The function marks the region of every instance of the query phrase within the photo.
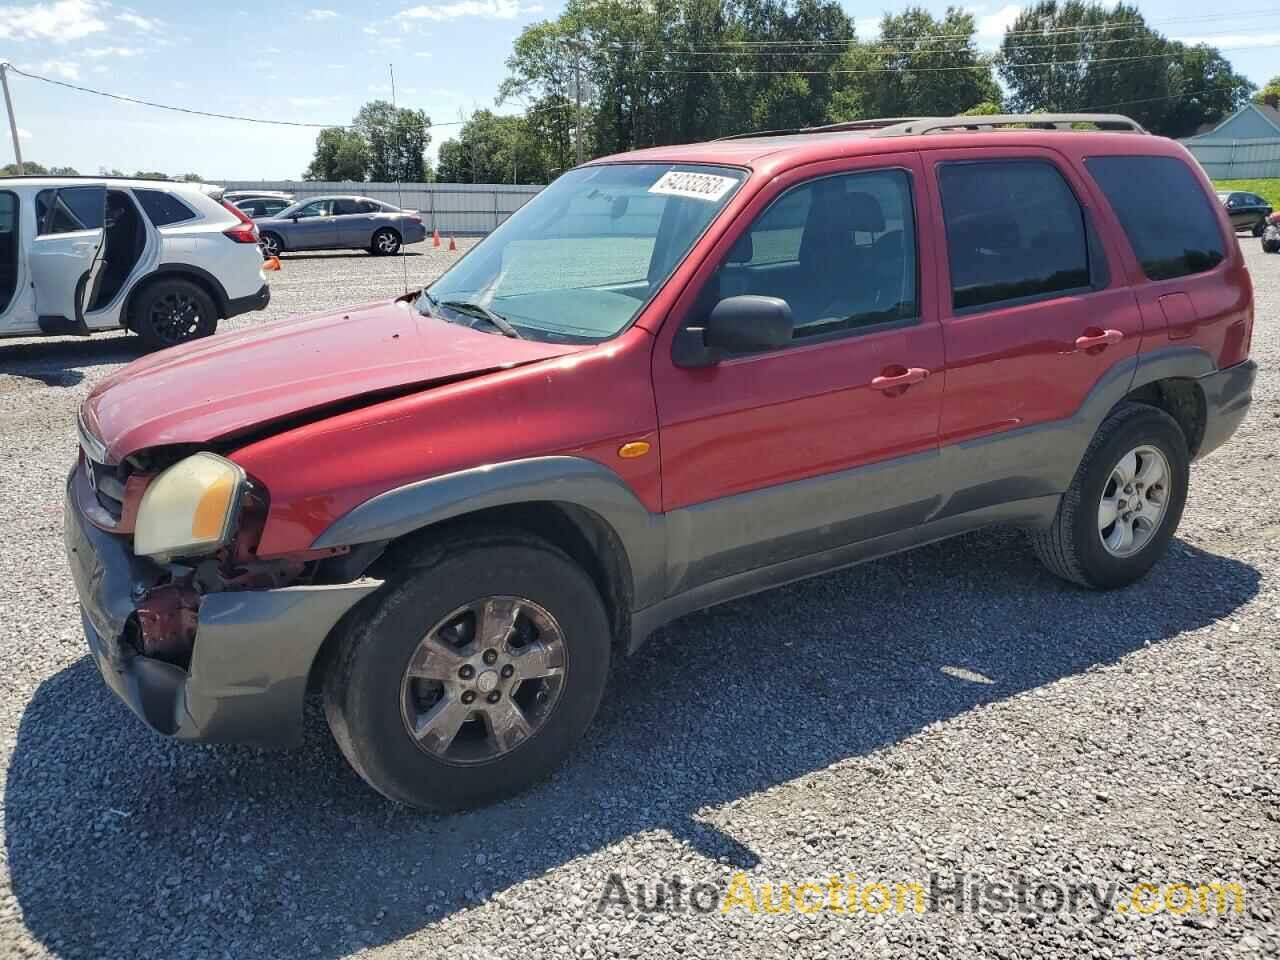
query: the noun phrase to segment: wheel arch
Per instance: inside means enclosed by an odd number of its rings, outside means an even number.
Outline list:
[[[1211,355],[1200,347],[1168,347],[1138,356],[1133,379],[1126,394],[1115,406],[1125,402],[1143,403],[1163,410],[1177,422],[1183,433],[1192,457],[1197,455],[1204,438],[1207,421],[1207,401],[1199,379],[1215,372],[1218,367]]]
[[[190,281],[200,287],[213,301],[219,319],[226,319],[229,311],[229,297],[221,282],[207,270],[186,263],[165,263],[157,266],[151,273],[139,280],[129,292],[125,301],[121,312],[120,321],[122,327],[127,327],[137,298],[154,284],[166,280],[182,279]]]

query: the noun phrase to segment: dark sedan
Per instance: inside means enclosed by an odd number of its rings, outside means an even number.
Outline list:
[[[406,211],[370,198],[355,196],[327,196],[306,198],[270,217],[256,219],[264,255],[271,256],[288,251],[339,249],[365,249],[375,255],[389,255],[397,253],[401,246],[423,241],[428,233],[416,211]]]
[[[1217,195],[1226,208],[1232,225],[1235,230],[1249,230],[1253,236],[1261,236],[1267,220],[1273,210],[1266,200],[1254,193],[1238,192],[1221,193]]]

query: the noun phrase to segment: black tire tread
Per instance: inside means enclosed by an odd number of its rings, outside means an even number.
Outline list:
[[[207,291],[196,282],[182,277],[173,277],[153,280],[131,298],[128,310],[127,324],[140,338],[148,350],[155,350],[175,345],[160,339],[143,319],[148,315],[151,301],[167,288],[180,287],[192,293],[201,301],[201,311],[208,319],[207,328],[182,342],[188,342],[214,333],[219,319],[217,305]]]

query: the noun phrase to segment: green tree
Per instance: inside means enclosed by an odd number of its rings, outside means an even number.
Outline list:
[[[382,182],[398,180],[408,182],[423,182],[426,174],[426,150],[430,142],[430,120],[424,111],[395,107],[390,102],[378,100],[365,104],[353,120],[352,131],[364,139],[368,149],[368,175],[370,180]]]
[[[853,93],[856,112],[866,116],[948,116],[962,113],[981,103],[999,103],[1002,94],[992,75],[990,62],[977,48],[973,15],[951,7],[940,20],[919,6],[895,15],[885,14],[880,25],[880,34],[885,40],[851,49],[843,60],[849,70],[866,72],[853,73],[840,102],[845,106]]]
[[[964,111],[962,115],[975,116],[981,116],[998,115],[1003,113],[1004,109],[999,102],[991,101],[984,101]]]
[[[162,180],[169,179],[168,175],[162,172],[156,171],[146,171],[138,170],[131,176],[135,179]]]
[[[1182,137],[1244,102],[1254,89],[1247,79],[1235,73],[1216,49],[1202,44],[1191,47],[1170,41],[1147,25],[1137,7],[1119,3],[1113,8],[1082,0],[1044,0],[1024,10],[1006,32],[999,56],[999,72],[1009,88],[1011,106],[1020,111],[1115,111],[1125,113],[1157,133]]]
[[[1270,79],[1253,97],[1254,101],[1258,103],[1265,103],[1268,96],[1280,97],[1280,73]]]
[[[24,161],[20,171],[16,163],[11,163],[6,165],[0,169],[0,175],[7,176],[13,176],[22,175],[33,176],[48,175],[50,171],[42,165],[33,161]]]
[[[313,160],[303,174],[303,180],[322,181],[365,181],[368,170],[369,162],[367,142],[358,132],[338,127],[322,129],[317,137]]]
[[[487,110],[479,110],[461,127],[456,137],[440,144],[435,177],[442,182],[529,183],[546,183],[550,179],[549,166],[543,145],[529,119],[517,116],[498,116]]]

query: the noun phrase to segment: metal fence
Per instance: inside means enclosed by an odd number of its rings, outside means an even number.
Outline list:
[[[300,199],[310,196],[337,194],[365,196],[419,212],[428,228],[449,235],[461,234],[480,235],[490,232],[543,188],[539,185],[472,184],[456,183],[427,184],[417,183],[398,185],[394,183],[241,180],[219,180],[227,190],[250,190],[255,189],[290,192]]]
[[[1182,143],[1192,153],[1211,179],[1222,180],[1274,178],[1280,177],[1280,138],[1207,142],[1200,139],[1187,140]]]

